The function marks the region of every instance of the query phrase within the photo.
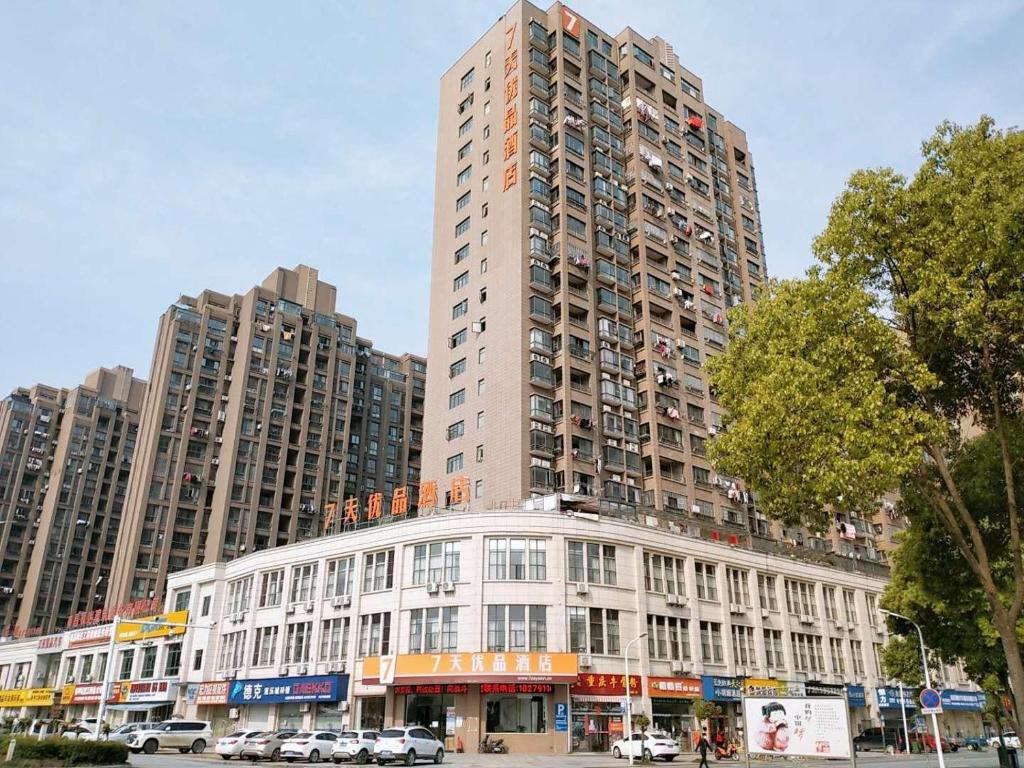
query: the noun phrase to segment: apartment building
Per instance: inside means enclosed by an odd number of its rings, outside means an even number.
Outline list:
[[[326,506],[354,494],[362,500],[373,489],[389,497],[396,487],[418,480],[419,446],[410,442],[411,434],[421,434],[425,360],[417,357],[383,355],[357,336],[355,319],[336,312],[336,287],[320,280],[317,270],[301,264],[292,270],[280,268],[245,293],[229,295],[205,289],[198,297],[183,296],[161,316],[141,423],[137,459],[128,490],[127,511],[118,544],[111,603],[161,596],[168,573],[320,535]]]
[[[70,389],[40,385],[18,389],[0,402],[0,546],[3,560],[0,569],[0,635],[46,634],[65,624],[72,615],[104,605],[136,444],[145,384],[127,367],[101,368],[89,374],[81,385]]]
[[[701,78],[684,67],[668,42],[626,29],[615,37],[558,2],[545,11],[525,1],[515,4],[441,79],[432,280],[424,476],[471,479],[474,507],[494,506],[554,490],[598,497],[610,504],[637,504],[676,511],[701,522],[748,527],[748,500],[738,479],[717,476],[705,458],[705,442],[721,427],[721,414],[702,367],[725,344],[728,308],[753,298],[765,272],[754,168],[744,132],[707,103]]]

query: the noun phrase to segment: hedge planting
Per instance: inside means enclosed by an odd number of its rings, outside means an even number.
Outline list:
[[[13,738],[17,741],[14,756],[16,762],[27,761],[36,761],[48,765],[80,766],[99,765],[115,765],[127,763],[129,750],[126,745],[118,742],[77,740],[54,737],[39,740],[25,735]],[[0,737],[0,761],[5,756],[11,736]]]

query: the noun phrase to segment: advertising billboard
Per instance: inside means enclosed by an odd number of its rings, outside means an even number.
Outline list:
[[[850,758],[850,735],[846,699],[831,697],[752,697],[743,699],[744,720],[749,726],[744,730],[748,753],[754,755],[783,755],[813,757]]]

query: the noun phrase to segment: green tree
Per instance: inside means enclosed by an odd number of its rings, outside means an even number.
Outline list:
[[[745,477],[770,517],[820,530],[829,525],[832,512],[873,512],[883,491],[913,491],[944,531],[975,580],[1004,655],[1019,724],[1024,722],[1024,674],[1019,629],[1024,595],[1017,455],[1011,447],[1013,427],[1024,401],[1024,133],[998,130],[984,117],[974,126],[942,125],[923,146],[924,163],[910,182],[890,169],[856,171],[833,206],[827,226],[813,245],[819,262],[804,279],[769,283],[757,304],[730,312],[730,348],[710,362],[711,379],[728,414],[727,430],[711,444],[712,457],[720,471]],[[971,475],[955,471],[983,430],[997,446],[998,481],[989,491],[1000,500],[1002,525],[986,528],[990,510],[970,494]],[[906,507],[913,523],[918,506]]]
[[[910,640],[904,637],[895,636],[890,637],[889,641],[882,650],[881,661],[883,671],[887,678],[901,681],[907,686],[912,687],[922,682],[923,671],[918,643],[916,639]]]

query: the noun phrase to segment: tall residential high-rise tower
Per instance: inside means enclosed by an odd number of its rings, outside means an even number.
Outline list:
[[[0,635],[52,632],[63,626],[71,615],[104,606],[135,448],[145,386],[128,367],[94,370],[79,386],[69,389],[41,385],[18,389],[0,402],[0,577]]]
[[[110,603],[161,595],[167,574],[197,564],[231,559],[241,554],[301,540],[320,533],[325,505],[356,495],[364,506],[369,492],[382,491],[386,505],[396,487],[418,483],[420,444],[412,439],[421,434],[425,360],[411,355],[385,355],[357,336],[355,319],[335,312],[336,288],[320,280],[316,269],[300,265],[293,270],[280,268],[242,296],[205,291],[195,298],[184,296],[161,316],[141,422],[137,464],[132,474],[112,579]]]
[[[702,79],[684,67],[670,45],[659,37],[647,39],[628,28],[614,37],[559,2],[545,10],[518,1],[441,79],[423,476],[449,482],[458,474],[469,477],[473,506],[488,507],[555,490],[599,498],[609,504],[643,504],[726,526],[758,527],[761,523],[738,482],[715,474],[705,457],[705,443],[721,426],[721,412],[703,369],[706,360],[724,348],[728,308],[753,298],[766,272],[754,169],[745,134],[705,101]]]

